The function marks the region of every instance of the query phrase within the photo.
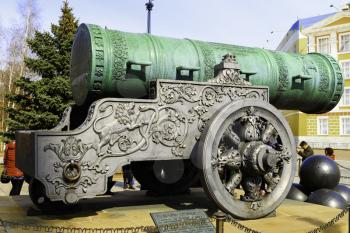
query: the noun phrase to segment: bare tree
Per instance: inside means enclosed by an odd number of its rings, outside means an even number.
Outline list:
[[[24,74],[25,65],[23,61],[24,57],[29,56],[30,50],[29,52],[28,46],[26,42],[28,39],[33,37],[34,35],[35,30],[39,27],[38,20],[38,10],[36,2],[38,0],[26,0],[19,4],[19,10],[21,15],[24,22],[22,41],[22,47],[21,51],[22,63],[20,67],[20,76],[23,76]]]
[[[9,101],[7,101],[5,97],[6,93],[14,92],[18,93],[19,89],[14,86],[15,80],[23,76],[26,76],[27,71],[25,66],[24,59],[25,57],[30,56],[30,51],[27,44],[27,40],[33,37],[36,29],[39,27],[38,20],[38,13],[37,0],[18,0],[18,12],[20,16],[20,22],[17,24],[13,24],[10,28],[6,30],[6,39],[8,42],[6,46],[6,53],[7,55],[4,62],[1,80],[4,89],[3,92],[2,101],[4,107],[15,107],[14,104]],[[7,129],[5,125],[6,114],[3,107],[1,110],[1,125],[3,130],[6,131]]]
[[[4,125],[4,121],[5,113],[3,109],[4,109],[5,99],[5,90],[6,90],[4,81],[5,81],[3,73],[3,65],[4,67],[3,60],[4,60],[3,53],[4,55],[3,48],[3,41],[5,41],[4,32],[3,28],[0,21],[0,114],[1,112],[0,119],[0,132],[4,131],[3,130]],[[0,145],[0,151],[2,151],[2,147]],[[0,134],[0,139],[2,138]]]

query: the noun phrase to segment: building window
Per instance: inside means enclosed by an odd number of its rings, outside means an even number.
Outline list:
[[[317,134],[320,135],[328,135],[328,117],[317,117]]]
[[[319,53],[323,53],[328,54],[330,53],[330,49],[329,38],[328,36],[326,37],[321,37],[317,38],[317,50]]]
[[[344,76],[344,79],[349,79],[350,77],[350,61],[341,61],[342,72]]]
[[[350,106],[350,88],[344,88],[344,92],[342,98],[342,105],[345,106]]]
[[[350,116],[344,116],[340,117],[340,134],[343,135],[350,135]]]
[[[339,52],[349,52],[350,50],[350,33],[345,33],[347,34],[340,34],[339,39],[340,44],[339,45]]]

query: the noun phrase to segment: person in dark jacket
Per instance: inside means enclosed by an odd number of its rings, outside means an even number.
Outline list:
[[[122,168],[123,172],[124,188],[125,189],[129,188],[130,189],[135,189],[134,182],[133,174],[131,168],[131,166],[129,165],[124,165]]]
[[[312,148],[304,141],[303,140],[300,144],[300,148],[301,147],[298,151],[298,154],[302,157],[302,161],[303,161],[307,158],[315,154],[314,153],[314,152]]]
[[[325,155],[333,160],[335,160],[335,156],[333,148],[329,147],[325,148]]]

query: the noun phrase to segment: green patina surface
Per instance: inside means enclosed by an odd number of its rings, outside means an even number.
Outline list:
[[[104,29],[95,25],[82,24],[79,28],[73,44],[71,66],[71,79],[74,98],[78,106],[102,97],[147,98],[148,94],[148,84],[150,80],[159,79],[205,81],[214,77],[214,66],[220,63],[222,56],[228,53],[234,54],[241,68],[241,77],[249,81],[254,85],[269,86],[270,103],[281,109],[296,109],[308,113],[321,113],[329,111],[337,104],[343,91],[343,80],[341,71],[337,62],[330,56],[316,53],[300,55],[277,52],[262,49],[184,39],[177,39],[161,37],[145,34],[138,34]]]

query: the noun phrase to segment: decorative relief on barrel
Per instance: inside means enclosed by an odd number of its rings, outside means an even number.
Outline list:
[[[102,63],[103,65],[104,57],[104,51],[102,50],[96,50],[96,62],[100,64]]]
[[[311,78],[316,77],[317,69],[317,68],[313,61],[309,60],[306,56],[299,57],[301,56],[297,56],[296,59],[301,62],[302,68],[302,72],[303,70],[302,76],[306,76],[305,77],[309,76],[309,78]]]
[[[113,31],[109,30],[108,32],[111,38],[111,40],[113,44],[113,61],[112,74],[112,78],[118,80],[123,80],[125,79],[126,71],[126,65],[128,57],[128,49],[127,42],[125,37],[121,32],[117,31]]]
[[[205,80],[208,80],[214,77],[214,67],[216,64],[215,60],[214,59],[214,53],[211,47],[211,46],[204,42],[198,41],[194,41],[194,43],[198,45],[202,52],[204,60],[205,67],[204,70],[205,76]]]
[[[322,54],[329,60],[329,61],[334,69],[336,77],[336,91],[334,97],[336,97],[339,99],[332,99],[335,101],[339,101],[340,98],[342,94],[343,90],[343,76],[342,72],[338,63],[332,56]]]
[[[329,78],[328,80],[329,73],[324,63],[324,61],[322,61],[321,57],[315,57],[314,61],[316,64],[317,65],[320,79],[319,84],[318,90],[322,92],[328,92],[329,88]]]
[[[92,86],[94,92],[100,92],[102,89],[102,81],[104,73],[105,66],[104,65],[104,44],[102,31],[100,27],[94,25],[90,25],[90,30],[91,28],[93,40],[95,44],[95,59],[96,57],[95,70],[94,77]]]
[[[336,84],[335,91],[334,91],[331,103],[329,105],[326,110],[329,111],[333,109],[336,106],[340,99],[343,93],[343,85],[344,87],[343,79],[343,75],[339,65],[335,59],[331,56],[323,54],[321,54],[325,57],[326,57],[331,64],[334,69],[334,73],[331,75],[335,75],[336,81],[335,79]]]
[[[288,68],[284,59],[284,56],[277,52],[273,53],[272,53],[276,63],[278,66],[279,75],[278,79],[279,81],[278,90],[281,91],[285,91],[287,90],[289,85],[288,72]]]

